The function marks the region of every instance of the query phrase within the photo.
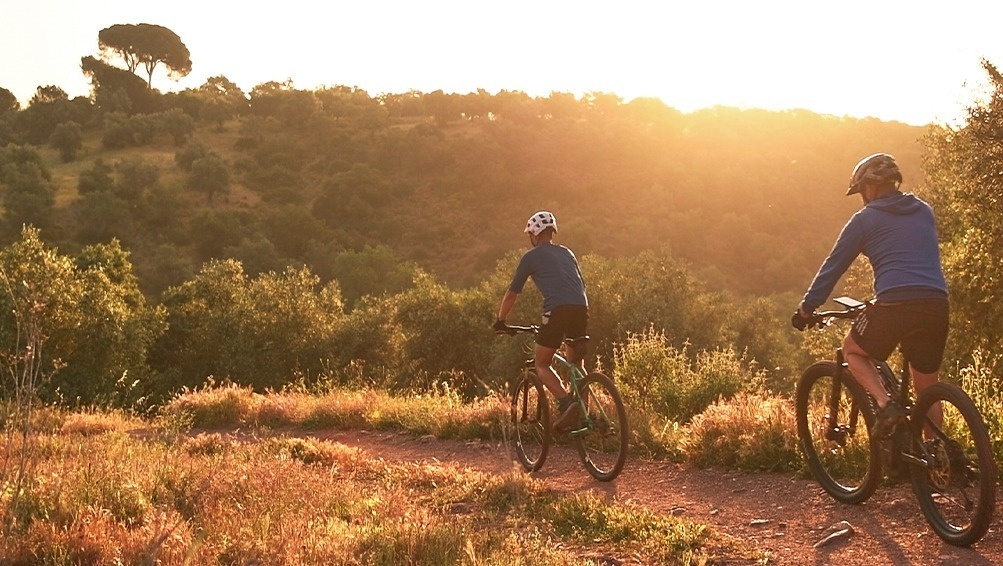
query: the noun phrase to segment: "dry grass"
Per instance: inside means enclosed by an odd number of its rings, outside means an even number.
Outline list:
[[[232,385],[223,385],[182,394],[164,408],[163,417],[169,419],[190,417],[191,425],[200,428],[233,427],[256,427],[277,428],[296,426],[317,429],[352,429],[403,430],[419,434],[432,434],[441,438],[490,438],[499,433],[508,410],[500,398],[492,397],[468,403],[451,394],[433,394],[408,397],[395,397],[378,390],[336,390],[320,395],[294,392],[264,395],[254,392],[249,388]]]
[[[704,412],[694,417],[681,441],[687,460],[700,466],[716,465],[731,468],[768,471],[792,470],[800,468],[800,458],[797,446],[796,422],[793,404],[788,400],[776,397],[767,397],[742,393],[727,401],[720,401],[712,405]]]
[[[221,431],[190,435],[137,434],[136,423],[121,415],[66,414],[62,426],[37,438],[35,473],[26,488],[27,496],[0,540],[0,564],[384,564],[425,563],[434,556],[437,564],[582,564],[586,556],[623,553],[647,557],[653,562],[704,562],[709,534],[704,526],[588,496],[555,494],[521,472],[494,475],[442,465],[411,463],[394,464],[371,459],[359,450],[323,440],[267,436],[238,440]],[[381,423],[374,411],[407,421],[432,404],[446,412],[463,410],[442,399],[413,400],[419,408],[411,410],[371,392],[311,399],[307,396],[259,396],[235,387],[179,398],[180,406],[202,409],[214,417],[233,414],[238,421],[304,419],[335,406]],[[481,418],[494,412],[475,405],[469,417]],[[220,407],[228,402],[248,414]]]

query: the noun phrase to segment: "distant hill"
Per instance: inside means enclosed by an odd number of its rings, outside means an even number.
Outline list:
[[[71,251],[93,239],[119,238],[130,251],[143,287],[152,295],[187,278],[211,257],[236,256],[252,272],[306,263],[324,278],[352,279],[351,266],[368,265],[370,279],[345,282],[357,294],[381,291],[392,268],[412,263],[457,288],[479,283],[503,257],[528,245],[521,231],[527,217],[538,208],[554,211],[560,224],[559,239],[580,254],[623,256],[654,248],[668,248],[713,287],[751,296],[803,290],[859,199],[843,197],[850,171],[859,158],[880,150],[897,156],[906,176],[905,190],[922,189],[922,128],[895,122],[832,117],[804,111],[775,112],[721,107],[685,114],[648,99],[608,105],[578,101],[559,112],[549,99],[487,97],[491,111],[432,111],[430,94],[422,112],[394,113],[385,104],[363,96],[358,108],[384,108],[375,118],[365,112],[334,111],[320,93],[305,93],[316,98],[317,108],[297,119],[262,109],[215,123],[198,119],[185,145],[164,134],[120,149],[106,148],[107,128],[96,124],[85,129],[84,144],[75,161],[63,163],[54,149],[39,146],[57,188],[54,221],[42,236]],[[124,184],[123,164],[155,170],[155,180],[141,186],[138,193],[104,200],[81,194],[77,187],[98,160],[110,167],[116,183]],[[183,163],[184,152],[219,156],[230,179],[219,195],[199,191]]]

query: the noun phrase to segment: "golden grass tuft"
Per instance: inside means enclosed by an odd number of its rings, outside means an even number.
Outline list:
[[[71,413],[64,418],[60,431],[63,435],[79,434],[84,436],[104,434],[110,432],[124,432],[136,424],[117,413],[104,413],[88,412],[86,413]]]
[[[738,469],[771,471],[796,469],[800,459],[797,446],[796,423],[793,405],[789,399],[742,393],[727,401],[719,401],[692,419],[681,442],[687,460],[699,466],[716,465]]]

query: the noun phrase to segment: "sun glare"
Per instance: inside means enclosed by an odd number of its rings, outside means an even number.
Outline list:
[[[727,0],[668,5],[630,0],[603,7],[574,3],[513,0],[501,8],[475,3],[462,6],[439,0],[417,4],[408,2],[356,3],[325,11],[304,0],[288,0],[270,11],[234,11],[227,5],[179,0],[166,12],[152,5],[114,0],[86,6],[67,0],[15,4],[0,22],[1,84],[26,104],[38,86],[57,85],[73,96],[89,94],[89,85],[79,69],[81,56],[97,54],[97,32],[115,23],[154,23],[175,30],[192,53],[193,72],[181,81],[155,80],[163,91],[198,87],[210,77],[224,75],[246,91],[263,82],[291,80],[297,88],[311,89],[326,85],[358,86],[370,93],[443,90],[458,93],[512,90],[543,98],[553,92],[613,92],[628,101],[637,97],[657,97],[683,112],[716,105],[773,109],[802,108],[835,115],[870,116],[921,123],[956,115],[967,95],[965,87],[982,78],[981,58],[1003,64],[1003,47],[992,24],[1003,16],[1003,6],[966,0],[933,11],[901,0],[878,3],[853,0],[837,5],[780,0],[752,3]]]

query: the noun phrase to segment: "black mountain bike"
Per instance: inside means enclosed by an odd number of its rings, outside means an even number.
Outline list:
[[[626,461],[629,432],[626,410],[620,394],[611,379],[603,373],[593,372],[584,375],[579,367],[567,359],[567,348],[583,348],[587,337],[567,338],[559,351],[554,356],[555,370],[570,387],[570,393],[579,405],[579,419],[567,430],[589,475],[601,481],[611,481],[619,475]],[[511,410],[512,440],[517,458],[527,471],[537,471],[542,467],[553,441],[550,406],[546,389],[536,373],[534,361],[530,358],[525,363],[511,389]],[[536,334],[540,327],[534,326],[507,326],[507,333],[512,336],[521,333]]]
[[[841,350],[837,348],[835,361],[819,361],[807,368],[799,379],[796,394],[796,412],[798,435],[807,465],[822,488],[838,501],[853,504],[861,503],[870,497],[883,479],[882,468],[890,477],[908,475],[924,517],[939,537],[951,545],[968,546],[980,540],[988,530],[994,513],[997,478],[997,469],[986,426],[973,401],[962,389],[952,383],[940,382],[926,388],[913,402],[907,360],[903,364],[900,377],[883,361],[875,362],[884,385],[894,400],[907,410],[908,417],[886,438],[872,438],[869,433],[874,424],[877,407],[872,399],[850,374]],[[867,304],[848,297],[833,299],[846,309],[817,313],[814,323],[820,330],[836,319],[855,319]],[[943,422],[938,425],[927,414],[937,403],[943,408]]]

